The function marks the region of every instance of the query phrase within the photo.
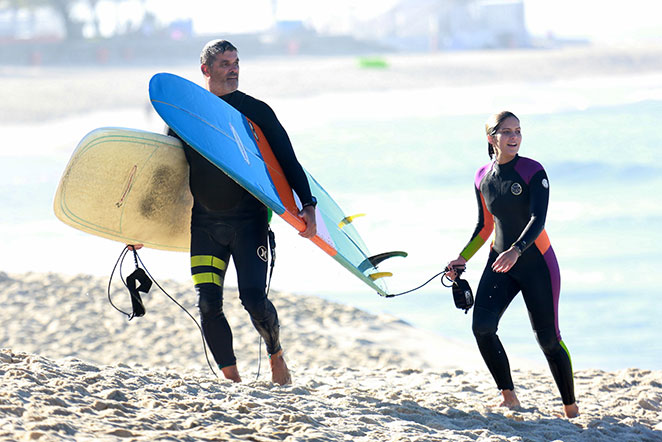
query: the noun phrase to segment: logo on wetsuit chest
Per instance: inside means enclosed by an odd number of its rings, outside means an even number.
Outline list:
[[[516,196],[520,195],[522,192],[522,186],[518,183],[516,182],[511,185],[511,193]]]
[[[265,262],[268,262],[268,254],[267,249],[266,247],[261,245],[257,249],[257,254],[259,258]]]

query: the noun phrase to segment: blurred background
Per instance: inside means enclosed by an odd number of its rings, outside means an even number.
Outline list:
[[[547,2],[542,0],[338,0],[333,2],[296,0],[251,0],[236,2],[189,0],[184,7],[180,2],[156,0],[2,0],[0,4],[0,39],[3,64],[130,63],[142,63],[187,56],[197,51],[207,36],[231,36],[245,55],[318,55],[408,51],[425,52],[489,49],[547,48],[571,45],[604,44],[641,44],[661,41],[662,28],[653,0],[635,0],[606,4],[596,0]]]
[[[157,72],[171,72],[200,83],[199,52],[208,39],[226,38],[238,47],[241,60],[240,89],[270,104],[287,130],[301,162],[349,214],[368,213],[354,223],[373,254],[406,249],[410,257],[386,261],[379,269],[395,273],[388,286],[394,293],[417,286],[442,269],[466,244],[476,222],[476,204],[472,186],[475,170],[488,161],[483,125],[489,115],[506,108],[520,116],[524,137],[521,153],[543,163],[551,182],[551,198],[546,227],[560,263],[562,275],[561,330],[576,368],[616,369],[632,366],[662,370],[660,281],[662,226],[662,168],[658,159],[662,141],[662,20],[656,1],[538,0],[384,0],[380,1],[246,0],[239,2],[128,0],[0,0],[0,271],[108,275],[123,245],[75,231],[56,220],[52,211],[53,195],[70,155],[84,135],[98,127],[117,126],[162,132],[164,125],[149,103],[148,81]],[[388,313],[474,347],[469,316],[454,308],[450,291],[435,280],[417,293],[387,300],[380,297],[277,219],[278,257],[272,289],[316,295],[378,313]],[[499,333],[511,354],[545,363],[531,332],[523,302],[518,298],[503,317]],[[190,281],[187,254],[144,250],[141,255],[156,278]],[[487,245],[470,261],[466,275],[475,291],[488,251]],[[236,285],[232,268],[225,284]]]

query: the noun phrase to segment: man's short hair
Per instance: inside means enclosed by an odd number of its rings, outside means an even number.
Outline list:
[[[226,40],[216,39],[218,40],[213,40],[207,43],[202,50],[200,55],[200,59],[201,65],[210,65],[214,63],[215,57],[219,54],[225,53],[227,51],[237,51],[237,48],[233,44]]]

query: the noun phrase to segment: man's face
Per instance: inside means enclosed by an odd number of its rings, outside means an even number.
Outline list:
[[[201,68],[203,74],[206,78],[207,87],[209,91],[219,96],[225,95],[235,91],[238,87],[239,63],[238,55],[236,51],[225,51],[227,52],[217,54],[211,65],[202,65]]]

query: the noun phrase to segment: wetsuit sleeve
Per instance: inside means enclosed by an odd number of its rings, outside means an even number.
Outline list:
[[[251,120],[255,121],[263,132],[270,145],[275,156],[283,170],[289,184],[296,193],[303,204],[312,203],[312,197],[308,180],[303,169],[296,156],[288,135],[272,109],[266,103],[253,99],[256,105],[255,110],[256,114],[254,118],[250,115]]]
[[[190,165],[193,160],[192,161],[191,155],[191,151],[193,150],[174,130],[167,125],[166,125],[164,129],[164,134],[172,137],[176,138],[181,141],[184,147],[184,151],[186,159],[189,164]],[[190,181],[192,177],[190,175]]]
[[[479,188],[479,184],[475,186],[475,191],[478,208],[478,220],[470,241],[465,247],[460,254],[467,261],[480,249],[490,236],[494,229],[494,222],[492,214],[487,209],[484,198]]]
[[[544,230],[549,199],[549,186],[547,176],[543,169],[535,173],[529,182],[530,204],[529,202],[530,219],[526,226],[517,240],[513,245],[523,252],[527,248],[533,243]]]

